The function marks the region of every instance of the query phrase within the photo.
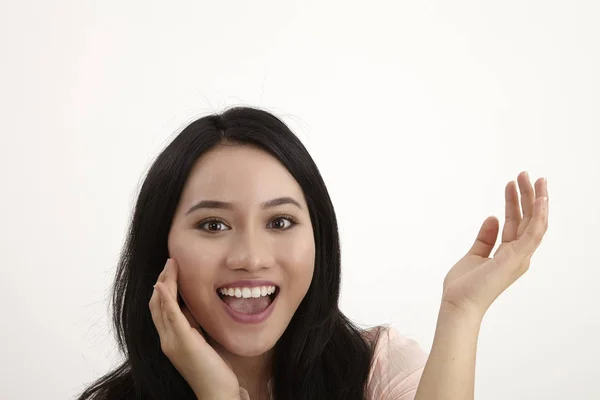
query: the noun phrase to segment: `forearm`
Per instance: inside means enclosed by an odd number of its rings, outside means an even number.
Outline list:
[[[474,400],[474,383],[477,343],[482,317],[460,313],[450,307],[442,306],[439,313],[433,345],[418,388],[415,400]]]

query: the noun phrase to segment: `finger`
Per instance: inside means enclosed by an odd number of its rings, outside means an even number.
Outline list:
[[[167,268],[169,264],[169,259],[168,258],[161,272],[158,277],[157,282],[163,282],[165,281],[165,277],[167,272]]]
[[[488,217],[482,225],[475,241],[471,248],[466,255],[474,255],[482,257],[488,257],[490,254],[496,242],[499,229],[499,221],[494,217]]]
[[[150,308],[152,319],[157,330],[159,334],[159,338],[163,336],[165,331],[160,302],[160,295],[158,291],[154,288],[149,304],[149,308]]]
[[[164,282],[158,282],[155,287],[159,292],[161,299],[161,306],[163,322],[165,328],[165,332],[167,335],[172,334],[181,338],[185,337],[191,327],[181,310],[176,300],[171,295],[167,286]]]
[[[544,201],[543,198],[544,198],[548,199],[547,182],[548,181],[544,178],[540,178],[535,182],[535,186],[536,200],[542,197],[542,201]],[[547,229],[549,211],[548,202],[546,202],[545,206],[545,210],[541,210],[545,213],[545,223]]]
[[[539,245],[547,229],[548,223],[548,212],[547,197],[540,197],[535,200],[534,206],[534,210],[531,222],[527,227],[522,236],[515,243],[514,249],[515,255],[519,258],[525,259],[532,256],[532,255]]]
[[[161,304],[160,303],[161,301],[159,292],[154,288],[151,298],[149,302],[149,306],[151,313],[152,318],[158,332],[159,336],[164,334],[164,324],[162,316]],[[156,282],[163,282],[165,275],[165,270],[168,263],[168,259]]]
[[[517,238],[521,237],[521,236],[527,228],[533,216],[534,208],[535,195],[534,190],[531,184],[529,176],[527,172],[522,172],[517,178],[519,185],[521,196],[521,205],[523,212],[523,217],[520,225],[518,231]]]
[[[165,273],[163,282],[165,283],[169,291],[169,294],[177,301],[177,286],[178,268],[177,264],[174,259],[169,258],[167,262],[164,273]]]
[[[545,178],[541,178],[536,181],[535,186],[536,198],[543,197],[548,197],[547,185],[547,181]]]
[[[517,191],[516,182],[512,181],[507,184],[505,191],[505,222],[502,235],[502,243],[510,242],[517,239],[518,229],[522,219],[521,212],[519,205],[519,197]]]

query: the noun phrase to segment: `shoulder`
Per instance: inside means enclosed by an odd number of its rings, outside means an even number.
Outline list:
[[[415,340],[400,333],[397,329],[387,326],[379,326],[362,331],[363,335],[373,346],[373,357],[367,385],[367,400],[413,400],[427,359],[428,355]]]

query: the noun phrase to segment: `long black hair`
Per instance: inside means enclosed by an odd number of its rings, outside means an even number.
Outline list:
[[[167,239],[173,217],[190,170],[201,155],[215,146],[225,142],[258,146],[276,157],[289,171],[302,188],[307,203],[314,232],[315,252],[314,275],[307,293],[274,349],[273,372],[273,397],[278,400],[364,400],[373,353],[373,340],[367,340],[360,330],[339,310],[338,303],[340,289],[341,263],[338,227],[333,205],[319,170],[303,144],[280,119],[266,111],[250,107],[235,107],[220,113],[199,118],[187,126],[158,156],[149,170],[141,187],[117,270],[112,293],[113,322],[119,347],[125,359],[121,365],[96,381],[80,395],[79,400],[160,399],[196,399],[190,387],[162,352],[158,334],[153,324],[148,306],[154,284],[168,257]]]

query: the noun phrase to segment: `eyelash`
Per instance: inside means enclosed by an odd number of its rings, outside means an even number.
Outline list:
[[[274,229],[281,231],[287,231],[293,227],[298,224],[298,220],[292,216],[287,214],[283,214],[275,217],[271,222],[276,221],[282,219],[287,219],[292,223],[289,227],[282,229]],[[209,223],[221,223],[226,225],[224,221],[220,219],[216,218],[210,218],[197,224],[197,227],[202,230],[211,234],[216,234],[222,231],[222,230],[213,231],[205,229],[202,229],[202,226]]]

